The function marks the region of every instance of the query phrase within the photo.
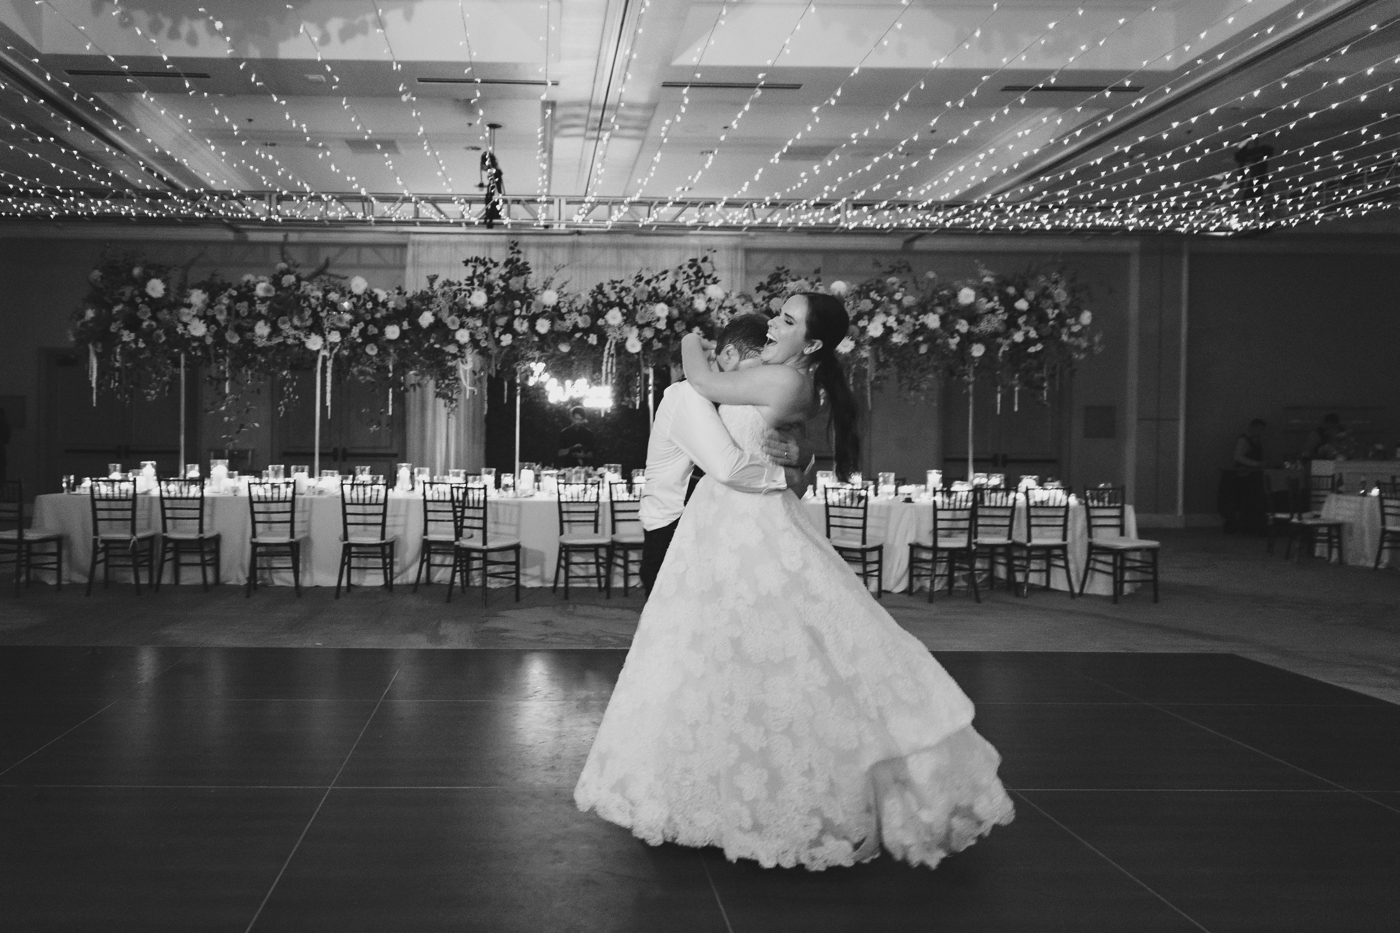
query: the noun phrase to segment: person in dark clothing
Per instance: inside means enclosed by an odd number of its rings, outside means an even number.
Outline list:
[[[1264,467],[1264,451],[1262,436],[1268,424],[1263,419],[1255,418],[1250,422],[1247,432],[1243,433],[1237,438],[1234,456],[1235,467],[1258,469]]]
[[[592,465],[594,456],[595,436],[586,424],[587,418],[585,409],[580,406],[576,406],[571,409],[571,424],[560,433],[558,455],[559,465],[565,467],[588,466]]]
[[[1231,468],[1223,470],[1218,493],[1218,507],[1227,533],[1242,531],[1258,532],[1264,530],[1269,509],[1268,491],[1263,470],[1265,463],[1263,435],[1268,423],[1256,417],[1250,422],[1246,432],[1241,433],[1236,439]]]

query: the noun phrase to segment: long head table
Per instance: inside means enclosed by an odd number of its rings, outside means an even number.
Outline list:
[[[552,584],[558,537],[556,498],[539,495],[524,499],[492,498],[489,509],[491,538],[519,538],[522,544],[522,585],[543,587]],[[911,542],[930,540],[933,522],[931,503],[878,499],[870,501],[869,535],[884,542],[884,589],[899,592],[908,586],[908,547]],[[340,556],[341,520],[339,496],[298,496],[297,530],[307,536],[303,544],[302,585],[335,586]],[[91,553],[91,519],[87,494],[49,494],[35,498],[34,526],[65,535],[66,581],[86,583]],[[221,534],[221,572],[224,583],[243,584],[248,578],[250,519],[246,496],[207,496],[206,530]],[[422,498],[409,494],[390,493],[387,533],[397,539],[395,583],[412,583],[417,570],[423,527]],[[1077,581],[1088,548],[1084,508],[1076,503],[1070,508],[1070,563]],[[160,530],[159,502],[155,496],[140,496],[137,504],[140,530]],[[811,496],[804,501],[808,517],[818,529],[824,529],[824,504]],[[1086,592],[1108,596],[1111,587],[1104,575],[1091,576]],[[379,584],[379,575],[372,571],[356,572],[356,583]],[[1060,570],[1052,575],[1052,586],[1063,591],[1071,585]],[[273,584],[291,585],[290,572],[278,572],[269,578]],[[1127,510],[1127,534],[1136,536],[1136,517],[1130,505]],[[186,570],[182,582],[198,582],[197,571]],[[1024,514],[1018,511],[1018,534],[1024,535]],[[435,572],[436,582],[446,582],[446,569]],[[607,531],[607,503],[601,509]]]

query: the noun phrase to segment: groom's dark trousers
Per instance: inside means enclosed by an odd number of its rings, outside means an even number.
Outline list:
[[[678,518],[677,520],[656,530],[644,530],[643,555],[639,572],[644,590],[649,597],[679,522]],[[687,504],[699,480],[704,475],[703,471],[696,467],[690,479],[685,498]]]

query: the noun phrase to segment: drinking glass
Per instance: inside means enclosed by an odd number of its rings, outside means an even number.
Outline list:
[[[290,473],[293,478],[309,478],[310,474],[310,465],[292,465],[290,468]]]
[[[980,486],[984,487],[988,485],[988,474],[984,472],[974,472],[972,479],[972,483],[973,487]]]
[[[926,470],[926,486],[929,493],[933,494],[942,489],[943,479],[941,470]]]
[[[184,473],[185,479],[199,479],[201,475],[201,470],[199,464],[195,463],[185,464]]]
[[[496,469],[489,467],[483,467],[480,472],[482,483],[489,489],[495,488]]]
[[[895,472],[880,472],[878,475],[878,487],[879,495],[883,497],[894,497],[897,492],[895,481],[896,477]]]
[[[68,493],[76,492],[76,482],[75,475],[69,475],[62,476],[62,484],[63,492]]]
[[[513,473],[505,472],[499,476],[500,490],[504,493],[514,493],[515,477]]]
[[[465,469],[449,469],[448,477],[448,481],[454,483],[466,483],[466,473]]]
[[[275,481],[283,481],[286,477],[285,464],[270,464],[268,467],[268,479]]]
[[[414,484],[420,487],[424,483],[433,481],[432,475],[430,467],[417,467],[413,469]]]
[[[122,464],[118,463],[110,463],[107,465],[109,478],[122,478],[123,474],[122,468]]]
[[[369,482],[372,475],[372,467],[369,465],[355,465],[354,470],[355,482]]]
[[[862,473],[858,471],[854,471],[849,474],[848,485],[853,488],[860,489],[864,489],[864,481]]]

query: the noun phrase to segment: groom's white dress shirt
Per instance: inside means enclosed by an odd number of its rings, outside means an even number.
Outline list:
[[[697,465],[719,482],[740,490],[758,493],[787,489],[785,470],[758,454],[750,454],[735,444],[713,404],[704,398],[687,381],[668,386],[656,411],[648,445],[645,485],[640,504],[639,517],[644,530],[655,531],[679,519],[684,509],[686,492],[693,468]]]

